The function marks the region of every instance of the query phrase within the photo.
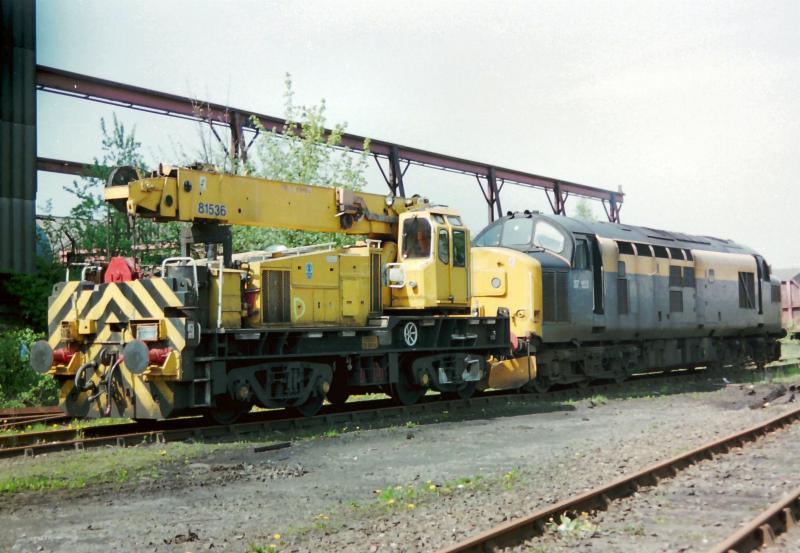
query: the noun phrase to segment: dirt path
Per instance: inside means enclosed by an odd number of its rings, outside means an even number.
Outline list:
[[[239,447],[173,468],[165,478],[117,488],[112,486],[46,494],[20,494],[0,496],[0,550],[85,552],[130,551],[250,551],[252,543],[266,551],[313,551],[426,551],[639,467],[778,414],[792,406],[778,402],[765,409],[748,409],[754,398],[735,385],[712,392],[693,392],[639,399],[582,401],[575,405],[553,405],[550,412],[491,417],[484,420],[460,421],[344,433],[294,443],[290,449],[254,454],[252,447]],[[386,489],[401,485],[396,500]],[[409,495],[406,489],[423,490]]]

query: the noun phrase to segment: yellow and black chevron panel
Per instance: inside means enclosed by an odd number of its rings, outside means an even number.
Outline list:
[[[183,371],[180,367],[182,352],[186,349],[187,318],[174,316],[173,308],[179,309],[185,306],[186,292],[174,292],[172,279],[153,278],[117,283],[94,284],[74,281],[62,283],[55,287],[48,310],[49,327],[48,342],[53,349],[67,346],[78,351],[69,366],[59,366],[54,372],[61,385],[60,402],[63,409],[78,416],[98,417],[107,415],[140,418],[164,418],[170,416],[178,398],[188,394],[188,385],[178,382]],[[155,341],[147,342],[152,348],[168,348],[177,354],[177,370],[174,357],[166,366],[171,367],[169,371],[154,368],[143,375],[134,375],[122,366],[113,377],[112,393],[94,394],[105,386],[109,368],[103,364],[103,349],[109,346],[123,347],[135,337],[134,325],[158,323],[158,335]],[[79,366],[92,362],[98,365],[85,373],[86,379],[95,385],[89,390],[76,390],[74,379]]]

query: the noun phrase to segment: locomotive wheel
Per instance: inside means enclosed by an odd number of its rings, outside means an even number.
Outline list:
[[[217,400],[217,406],[211,410],[208,416],[216,423],[222,425],[229,425],[234,423],[242,416],[250,411],[251,407],[250,403],[244,403],[228,398]]]
[[[426,389],[415,385],[406,371],[401,370],[398,376],[398,382],[390,385],[390,394],[396,402],[402,405],[413,405],[425,394]]]
[[[539,376],[537,375],[527,386],[532,390],[537,393],[542,394],[546,393],[550,388],[552,384],[549,378],[545,376]]]
[[[469,382],[464,385],[458,389],[454,391],[442,392],[441,394],[443,398],[448,399],[468,399],[473,396],[476,390],[477,382]]]
[[[320,410],[323,404],[324,399],[324,395],[320,393],[310,395],[303,403],[291,406],[291,410],[304,417],[310,417],[316,415]]]

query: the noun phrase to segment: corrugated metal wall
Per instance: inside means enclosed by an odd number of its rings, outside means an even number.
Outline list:
[[[32,272],[34,268],[35,238],[36,157],[36,105],[35,0],[0,0],[0,272]]]

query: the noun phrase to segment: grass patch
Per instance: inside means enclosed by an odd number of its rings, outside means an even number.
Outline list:
[[[767,368],[767,372],[772,375],[771,381],[777,383],[788,383],[796,381],[800,376],[800,365],[797,364],[786,366],[776,369]]]
[[[77,489],[100,484],[122,484],[136,480],[153,480],[161,477],[169,465],[187,464],[191,459],[208,455],[224,447],[241,447],[241,444],[188,444],[176,442],[172,443],[124,448],[106,448],[76,452],[63,452],[0,464],[0,493],[41,492],[65,489]]]
[[[50,423],[44,422],[27,425],[23,427],[0,431],[0,436],[18,434],[32,432],[41,432],[55,430],[81,429],[98,426],[104,426],[117,424],[132,423],[132,420],[123,418],[97,418],[93,419],[73,419],[67,423]]]
[[[464,476],[440,484],[428,479],[423,483],[414,483],[406,485],[394,485],[375,491],[375,499],[365,504],[354,501],[343,502],[346,508],[333,516],[322,513],[313,516],[309,525],[287,529],[284,535],[299,538],[314,532],[331,533],[346,527],[356,519],[370,520],[388,513],[413,511],[421,506],[443,497],[469,490],[489,490],[499,487],[509,490],[522,480],[520,470],[516,468],[499,475],[488,477],[482,475]],[[256,553],[279,551],[280,547],[288,545],[286,539],[276,533],[271,536],[271,542],[264,544],[250,543],[250,551]]]
[[[644,525],[640,523],[641,524],[629,524],[623,527],[623,532],[628,535],[633,536],[645,536],[645,530]]]

